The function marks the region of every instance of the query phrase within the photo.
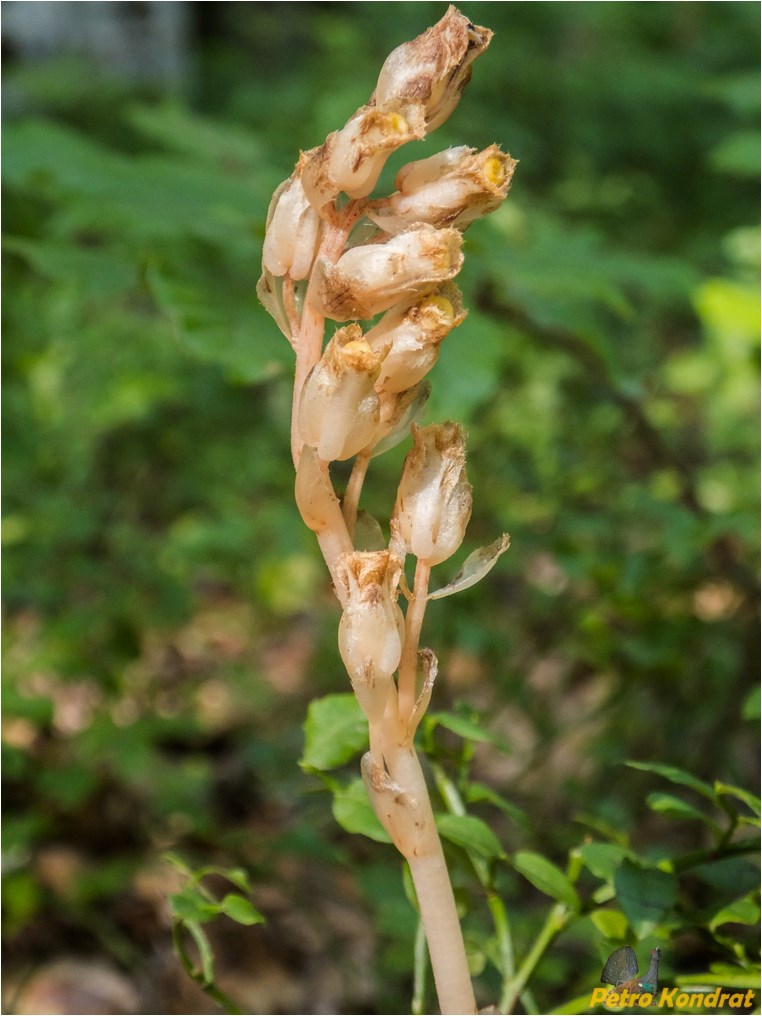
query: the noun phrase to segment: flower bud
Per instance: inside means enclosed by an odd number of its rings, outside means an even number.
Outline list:
[[[407,164],[398,172],[395,183],[398,191],[390,197],[377,202],[367,216],[387,233],[395,233],[416,222],[427,222],[438,227],[447,225],[462,229],[478,218],[492,211],[500,205],[507,195],[516,162],[493,144],[482,152],[463,146],[452,148],[425,159]]]
[[[372,100],[380,106],[395,99],[401,101],[414,99],[424,104],[427,130],[432,131],[447,119],[456,106],[471,74],[470,64],[488,47],[493,34],[489,29],[474,25],[451,4],[441,20],[412,41],[402,44],[388,56],[381,70]]]
[[[380,417],[380,401],[374,387],[383,353],[375,352],[366,341],[359,326],[353,324],[338,330],[325,348],[321,359],[308,376],[301,394],[298,419],[300,435],[306,444],[316,447],[318,456],[325,461],[344,460],[354,455],[370,441],[377,428]]]
[[[377,390],[394,393],[406,390],[417,384],[433,366],[439,355],[439,345],[449,332],[462,322],[466,316],[457,287],[452,283],[445,283],[433,292],[411,304],[395,307],[388,311],[377,324],[367,332],[365,338],[374,349],[390,347],[382,363],[376,386]]]
[[[277,189],[273,196],[268,213],[266,233],[263,249],[263,265],[274,277],[282,276],[288,273],[295,280],[305,279],[309,274],[320,239],[321,219],[307,199],[302,184],[300,166],[296,167],[294,174]]]
[[[401,145],[424,136],[424,116],[422,107],[417,102],[399,103],[394,101],[383,106],[363,106],[342,129],[329,135],[323,145],[302,155],[299,163],[305,192],[314,209],[320,210],[328,202],[333,201],[341,191],[353,199],[364,197],[372,191],[389,155]]]
[[[433,289],[439,284],[455,276],[462,266],[461,235],[456,229],[437,229],[428,225],[419,225],[402,232],[383,243],[362,245],[348,249],[333,265],[323,259],[318,260],[313,275],[312,297],[314,310],[334,320],[368,319],[403,300],[408,301]]]
[[[457,424],[449,422],[424,428],[413,426],[414,446],[406,458],[398,491],[394,514],[397,524],[395,528],[407,551],[431,567],[450,557],[461,545],[472,508],[471,488],[465,473],[465,447],[463,429]]]
[[[392,684],[391,678],[400,661],[404,631],[404,618],[396,602],[401,562],[388,550],[378,551],[357,551],[341,556],[337,570],[337,579],[343,586],[345,608],[339,626],[339,649],[359,702],[370,719],[378,720],[382,716]]]

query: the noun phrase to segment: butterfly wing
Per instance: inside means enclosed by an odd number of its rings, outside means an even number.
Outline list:
[[[636,954],[630,946],[623,946],[612,953],[606,961],[600,978],[601,982],[615,985],[619,985],[635,977],[638,971],[638,963]]]

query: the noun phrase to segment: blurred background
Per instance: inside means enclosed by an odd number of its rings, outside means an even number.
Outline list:
[[[245,867],[267,924],[246,929],[222,917],[213,930],[220,982],[248,1013],[408,1012],[414,922],[392,848],[341,831],[318,781],[299,767],[306,710],[313,697],[348,689],[336,648],[337,608],[320,558],[293,505],[289,433],[291,350],[254,297],[269,196],[297,160],[368,98],[386,53],[442,17],[441,3],[12,3],[3,5],[5,337],[4,356],[4,1012],[218,1013],[185,976],[173,954],[166,899],[179,877],[161,858],[170,849],[191,863]],[[654,782],[622,763],[647,759],[754,790],[758,776],[758,674],[759,6],[754,3],[471,3],[463,11],[497,33],[453,117],[417,150],[397,153],[385,182],[402,163],[453,144],[500,145],[520,160],[507,204],[467,232],[461,285],[470,317],[444,344],[425,422],[453,418],[467,425],[475,511],[461,556],[433,580],[444,585],[466,554],[508,529],[512,548],[480,586],[430,606],[423,638],[441,659],[435,709],[465,707],[508,746],[477,745],[474,766],[480,780],[524,808],[531,826],[495,825],[507,850],[530,846],[559,863],[590,823],[620,831],[642,850],[702,848],[706,833],[700,822],[668,823],[644,802]],[[560,943],[538,990],[545,1004],[561,1004],[574,984],[597,984],[599,966]],[[388,519],[406,444],[374,461],[363,504]],[[518,937],[529,936],[541,901],[526,882],[505,883]],[[698,937],[682,950],[700,964],[706,944]]]

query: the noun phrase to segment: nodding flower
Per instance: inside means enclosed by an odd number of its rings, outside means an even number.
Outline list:
[[[466,146],[451,148],[425,159],[409,163],[398,172],[395,182],[397,192],[387,198],[374,202],[366,215],[386,233],[395,233],[417,222],[427,222],[435,226],[452,226],[463,229],[476,219],[496,209],[506,198],[516,162],[495,144],[480,152]]]
[[[343,128],[330,134],[322,145],[301,155],[299,164],[305,193],[312,206],[319,211],[343,192],[353,199],[365,197],[372,191],[390,154],[406,142],[423,138],[425,131],[424,111],[420,103],[392,101],[382,106],[364,106],[354,114]]]
[[[491,30],[471,23],[467,18],[451,5],[440,21],[413,40],[397,47],[387,58],[381,69],[372,101],[380,106],[393,100],[417,100],[424,105],[427,131],[432,131],[442,124],[454,110],[471,75],[471,64],[488,46],[494,34]]]
[[[392,393],[401,392],[417,384],[433,366],[439,356],[439,345],[447,335],[466,318],[458,288],[450,281],[414,302],[402,304],[389,310],[374,327],[367,332],[365,338],[374,349],[389,348],[381,364],[376,390]]]
[[[320,238],[322,222],[318,214],[308,201],[302,183],[300,169],[298,165],[294,174],[275,191],[268,212],[266,234],[263,249],[263,265],[275,278],[289,274],[294,281],[306,278],[310,273]]]
[[[333,264],[319,258],[314,268],[311,294],[314,310],[336,321],[366,320],[402,301],[409,301],[436,288],[439,284],[454,277],[461,268],[463,257],[461,251],[462,237],[458,230],[450,228],[437,229],[425,223],[405,230],[383,243],[371,243],[350,248]]]
[[[381,719],[393,683],[391,679],[400,662],[404,632],[404,618],[397,604],[397,590],[401,572],[401,561],[389,550],[377,551],[357,551],[343,555],[338,564],[337,577],[343,588],[345,604],[339,627],[339,650],[360,704],[371,720]]]
[[[374,387],[383,353],[375,351],[364,338],[359,325],[352,324],[338,330],[326,346],[321,359],[309,375],[302,390],[298,419],[300,435],[305,444],[315,447],[320,458],[325,461],[343,460],[349,458],[365,447],[376,432],[380,418],[380,399]]]
[[[405,461],[394,511],[397,531],[406,551],[430,566],[440,563],[456,552],[462,542],[472,509],[472,495],[465,468],[465,436],[459,424],[449,422],[422,428],[413,425],[414,444]]]

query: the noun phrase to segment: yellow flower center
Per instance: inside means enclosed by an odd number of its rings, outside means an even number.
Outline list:
[[[485,160],[482,169],[487,181],[495,186],[500,186],[505,180],[506,175],[505,166],[502,160],[496,156],[492,156]]]
[[[407,134],[409,130],[409,126],[405,117],[398,113],[389,113],[385,119],[385,125],[390,133],[402,135]]]
[[[451,301],[442,295],[432,295],[423,302],[421,309],[425,311],[431,308],[439,313],[447,323],[451,322],[454,318],[455,314],[453,305]]]

